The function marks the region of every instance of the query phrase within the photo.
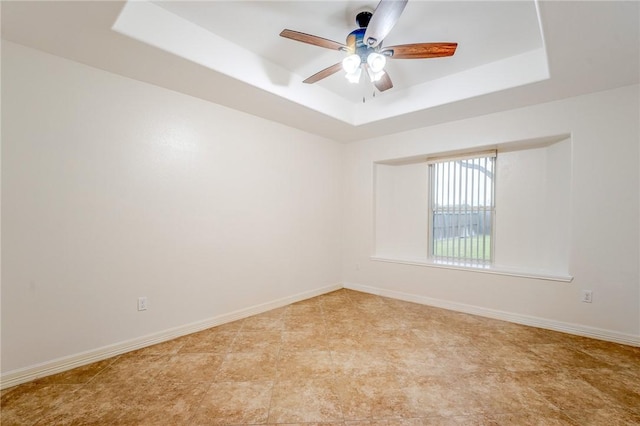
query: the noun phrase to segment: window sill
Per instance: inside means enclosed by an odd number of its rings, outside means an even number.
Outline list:
[[[490,274],[501,275],[553,281],[562,282],[571,282],[574,276],[563,274],[555,274],[518,268],[509,268],[490,265],[484,266],[467,266],[434,262],[429,260],[419,260],[401,259],[378,256],[371,256],[370,259],[375,261],[402,264],[427,267],[467,271]]]

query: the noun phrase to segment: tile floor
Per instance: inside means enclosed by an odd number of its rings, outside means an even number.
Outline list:
[[[347,290],[341,290],[292,305],[2,391],[1,396],[1,425],[245,425],[249,424],[402,425],[640,425],[640,348],[619,345],[443,310]]]

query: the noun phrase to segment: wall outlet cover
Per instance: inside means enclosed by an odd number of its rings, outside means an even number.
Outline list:
[[[147,310],[148,303],[147,301],[147,297],[139,297],[138,300],[138,311],[142,311]]]

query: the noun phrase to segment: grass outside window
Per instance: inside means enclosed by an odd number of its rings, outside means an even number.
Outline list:
[[[440,260],[454,259],[463,261],[468,260],[476,262],[489,262],[491,259],[491,235],[475,235],[477,236],[465,237],[441,238],[433,241],[433,254],[435,259]]]

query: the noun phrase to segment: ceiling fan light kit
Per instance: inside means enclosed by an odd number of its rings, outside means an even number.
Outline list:
[[[350,54],[340,62],[324,69],[304,80],[304,83],[311,84],[321,80],[337,72],[341,69],[346,72],[345,78],[352,83],[359,83],[363,68],[365,68],[370,80],[379,91],[383,92],[393,87],[391,79],[384,69],[387,58],[398,59],[420,59],[453,56],[457,47],[457,43],[418,43],[386,47],[382,48],[382,42],[397,22],[405,7],[408,0],[381,0],[373,13],[364,11],[357,14],[356,21],[360,28],[353,31],[347,36],[346,45],[320,37],[286,29],[281,32],[280,36],[301,42],[325,48],[346,52]]]
[[[374,52],[366,56],[366,62],[357,54],[353,54],[346,57],[342,62],[342,69],[346,72],[345,77],[350,83],[359,83],[362,72],[363,65],[367,63],[366,70],[371,82],[379,81],[384,73],[384,67],[386,63],[386,60],[384,56]]]

